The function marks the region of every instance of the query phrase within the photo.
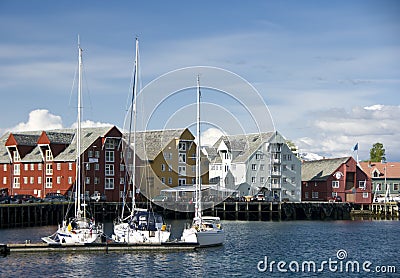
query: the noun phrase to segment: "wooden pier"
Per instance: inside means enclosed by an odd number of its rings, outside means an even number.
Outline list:
[[[225,202],[208,204],[209,209],[206,209],[203,214],[209,216],[218,216],[223,220],[267,221],[298,220],[344,220],[351,219],[358,215],[366,216],[370,215],[380,217],[399,217],[399,203],[381,203],[366,205],[357,205],[337,202],[335,203],[328,202],[274,203],[262,202]],[[29,227],[37,226],[56,225],[61,223],[66,214],[71,203],[35,203],[31,204],[0,204],[0,228]],[[121,204],[113,202],[99,202],[97,203],[90,203],[90,210],[98,221],[103,222],[111,222],[121,213]],[[190,212],[177,211],[152,204],[154,211],[161,213],[167,220],[176,219],[192,219],[194,215],[193,210]],[[137,203],[137,207],[142,208],[146,208],[148,203]]]

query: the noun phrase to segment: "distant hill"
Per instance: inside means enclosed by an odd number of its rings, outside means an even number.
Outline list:
[[[324,158],[324,157],[314,153],[310,153],[304,152],[302,153],[300,153],[300,159],[305,160],[303,161],[307,161],[320,160]]]

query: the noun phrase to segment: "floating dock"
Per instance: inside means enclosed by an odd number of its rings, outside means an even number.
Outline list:
[[[149,251],[163,251],[167,252],[180,251],[189,251],[201,247],[195,243],[169,242],[158,244],[135,244],[117,243],[111,242],[113,243],[104,243],[82,244],[83,245],[75,244],[71,245],[63,244],[32,243],[10,244],[0,244],[0,256],[6,256],[13,253],[25,253],[64,252],[104,252],[102,253],[116,252]]]

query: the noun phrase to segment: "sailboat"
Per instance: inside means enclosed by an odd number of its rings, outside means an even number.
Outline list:
[[[129,163],[128,158],[132,158],[132,164],[130,178],[132,185],[132,202],[129,215],[124,218],[124,211],[126,204],[126,184],[124,188],[123,204],[121,216],[114,221],[114,233],[111,238],[116,242],[131,244],[159,244],[167,242],[170,236],[170,226],[166,225],[162,216],[152,211],[145,209],[136,208],[135,192],[136,194],[136,101],[138,82],[139,45],[138,39],[136,37],[136,47],[132,100],[131,105],[129,130],[126,151],[125,163]],[[133,152],[130,151],[131,146],[133,146]],[[131,142],[131,137],[133,137],[133,142]],[[132,123],[133,125],[133,134],[132,131]]]
[[[184,228],[181,238],[181,241],[187,243],[197,243],[201,247],[214,246],[223,244],[225,240],[225,233],[222,227],[220,217],[202,216],[201,189],[201,185],[202,181],[201,176],[201,171],[200,128],[200,100],[201,96],[200,87],[200,79],[198,75],[197,80],[197,122],[196,124],[197,134],[196,159],[195,196],[195,215],[191,224]]]
[[[81,148],[81,112],[82,108],[81,104],[82,94],[82,49],[81,49],[78,36],[78,61],[79,65],[78,70],[78,108],[77,119],[76,142],[76,174],[75,191],[74,214],[72,218],[63,220],[62,224],[58,225],[58,230],[53,235],[41,238],[43,241],[50,244],[65,244],[69,245],[93,243],[99,241],[103,233],[103,224],[95,222],[94,218],[87,217],[86,212],[86,207],[85,198],[81,204],[81,193],[82,179]]]

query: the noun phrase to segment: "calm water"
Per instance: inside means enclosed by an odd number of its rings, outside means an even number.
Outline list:
[[[223,222],[227,235],[225,246],[192,251],[158,252],[105,253],[59,253],[13,254],[0,260],[0,277],[82,277],[231,277],[308,277],[313,276],[334,277],[400,277],[400,221],[362,221],[334,221],[330,222],[308,221],[273,222],[257,222],[227,221]],[[0,242],[22,242],[28,238],[33,242],[40,242],[40,237],[55,232],[56,226],[33,228],[0,230]],[[263,273],[266,255],[268,267],[271,261],[282,261],[287,263],[280,268],[288,270],[286,273],[279,271],[276,264],[272,264],[272,273],[269,267]],[[324,269],[317,274],[306,270],[302,271],[301,266],[304,261],[313,261],[316,265],[316,271]],[[361,270],[355,274],[350,266],[346,273],[345,264],[349,261],[358,261]],[[173,236],[178,237],[185,222],[173,221]],[[392,265],[396,268],[397,274],[378,274],[374,269],[393,271]],[[366,260],[372,263],[366,267],[372,272],[363,272],[362,265]],[[321,262],[330,260],[333,264],[331,270],[326,263],[321,269]],[[111,231],[111,225],[106,225],[106,231]],[[293,272],[296,268],[296,262],[299,266],[299,272]]]

